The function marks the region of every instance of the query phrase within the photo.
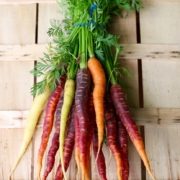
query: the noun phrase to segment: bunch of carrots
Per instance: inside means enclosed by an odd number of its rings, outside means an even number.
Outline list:
[[[60,24],[56,20],[52,25],[48,33],[53,38],[53,42],[42,60],[38,62],[36,67],[33,72],[36,77],[43,76],[42,80],[33,87],[32,91],[35,96],[34,101],[29,114],[22,144],[17,160],[12,169],[10,176],[11,177],[30,144],[42,112],[44,113],[44,119],[41,140],[39,147],[37,163],[37,176],[38,180],[46,180],[49,174],[52,170],[56,161],[60,163],[56,171],[55,180],[67,179],[66,175],[74,150],[74,154],[77,166],[81,179],[86,180],[91,180],[91,162],[91,152],[93,152],[97,169],[99,174],[99,178],[103,180],[107,180],[105,158],[102,148],[104,143],[104,138],[106,138],[107,144],[115,159],[117,168],[117,180],[127,180],[129,176],[128,147],[128,137],[130,138],[143,162],[151,178],[155,179],[151,169],[142,138],[134,121],[130,113],[123,90],[121,83],[123,78],[122,77],[121,66],[118,59],[121,48],[118,42],[118,37],[108,33],[107,28],[112,15],[116,14],[124,10],[138,9],[141,3],[137,0],[95,0],[97,1],[90,0],[86,1],[82,0],[60,0],[59,5],[64,8],[66,20]],[[42,169],[42,164],[45,157],[45,169]],[[48,142],[50,145],[49,149],[47,149]],[[52,132],[52,139],[49,138]],[[47,150],[47,157],[44,156]],[[55,157],[59,153],[59,158]],[[52,130],[54,125],[54,132]]]

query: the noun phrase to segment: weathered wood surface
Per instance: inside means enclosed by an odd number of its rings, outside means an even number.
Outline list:
[[[29,92],[31,85],[32,87],[33,79],[29,72],[33,67],[33,62],[13,62],[1,61],[0,64],[0,111],[13,109],[16,110],[21,110],[28,109],[32,101],[32,98]],[[34,43],[35,37],[35,15],[36,9],[35,5],[20,5],[14,6],[0,5],[0,44],[4,45],[9,44],[11,45],[16,44],[30,44]],[[17,156],[20,146],[22,140],[23,128],[18,128],[4,129],[0,128],[0,165],[0,180],[7,180],[11,169],[14,162]],[[19,165],[17,169],[12,178],[16,180],[24,179],[29,180],[31,179],[31,166],[32,150],[32,146],[30,146],[23,160]],[[8,122],[8,118],[4,118],[4,122]],[[14,123],[13,118],[10,122]],[[1,119],[0,123],[3,123],[3,120]],[[23,21],[22,17],[27,20]],[[18,122],[21,123],[21,120]]]
[[[122,44],[123,50],[119,57],[122,59],[132,61],[136,61],[136,59],[140,59],[148,61],[176,61],[174,60],[180,61],[180,45],[178,44],[137,44],[131,43],[133,44]],[[42,37],[44,32],[46,41],[47,40],[49,40],[46,33],[47,31],[47,26],[44,31],[42,31],[42,35],[40,32],[39,38],[40,36],[39,43],[43,43],[41,44],[17,45],[0,45],[0,62],[3,61],[26,61],[24,62],[38,60],[39,58],[43,56],[43,52],[45,52],[48,47],[48,45],[42,40],[41,35]]]
[[[170,59],[170,56],[162,57],[156,61],[143,61],[143,74],[144,96],[144,106],[147,108],[153,107],[162,108],[180,108],[180,83],[179,79],[180,75],[180,66],[179,57],[178,52],[179,54],[178,46],[176,51],[174,52],[171,51],[172,54],[175,53],[178,58],[173,61],[165,61]],[[142,43],[147,44],[162,44],[162,48],[169,45],[180,45],[180,38],[179,34],[180,28],[180,21],[178,20],[180,17],[180,1],[168,1],[144,0],[144,9],[140,12],[141,32],[141,37]],[[146,148],[151,160],[155,175],[157,179],[161,179],[165,180],[170,179],[176,180],[180,178],[180,163],[180,145],[178,141],[180,133],[180,126],[176,124],[177,125],[172,126],[168,125],[164,126],[148,125],[145,126],[145,136]],[[168,117],[171,113],[175,115],[177,113],[173,112],[168,112],[163,115],[166,121],[168,121],[172,118]],[[179,123],[179,115],[172,120]],[[161,118],[159,120],[161,123]]]

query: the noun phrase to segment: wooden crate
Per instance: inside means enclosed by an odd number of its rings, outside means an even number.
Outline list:
[[[129,102],[132,108],[132,113],[140,127],[145,143],[147,151],[157,179],[164,180],[169,179],[176,180],[180,179],[180,145],[179,141],[180,135],[180,64],[180,38],[179,34],[180,30],[180,0],[143,0],[144,8],[138,13],[130,13],[114,19],[113,24],[113,31],[121,36],[121,41],[124,45],[124,50],[121,56],[122,62],[129,68],[133,75],[127,82],[131,88],[128,91]],[[18,152],[22,139],[23,132],[28,111],[32,101],[30,93],[30,88],[35,81],[29,72],[34,66],[35,60],[41,57],[46,45],[49,40],[46,33],[49,25],[49,20],[55,18],[60,18],[55,2],[55,0],[0,0],[0,148],[0,180],[7,180],[10,170]],[[41,123],[39,124],[35,139],[14,174],[13,179],[18,180],[36,179],[35,175],[37,151],[40,139]],[[134,148],[130,142],[129,150],[130,168],[130,179],[134,180],[149,179]],[[114,161],[106,147],[104,149],[106,155],[108,179],[112,180],[116,180],[116,169]],[[73,159],[68,174],[69,178],[73,180],[76,175],[76,167]],[[92,180],[98,179],[97,172],[93,171]],[[55,172],[54,170],[48,179],[52,179]]]

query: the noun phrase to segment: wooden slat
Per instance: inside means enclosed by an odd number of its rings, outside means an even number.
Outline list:
[[[16,129],[0,129],[0,154],[1,152],[0,161],[0,165],[1,163],[0,170],[0,179],[3,180],[7,180],[9,176],[10,170],[15,161],[16,158],[19,150],[20,144],[22,142],[23,138],[22,134],[23,132],[22,130]],[[32,147],[30,146],[27,151],[25,155],[16,170],[12,177],[13,180],[31,180],[31,156],[32,154],[31,153]]]
[[[134,59],[139,59],[153,61],[153,60],[166,61],[170,61],[178,60],[179,62],[180,56],[180,45],[178,44],[123,44],[123,50],[120,56],[121,60],[122,59],[133,61],[137,61]],[[48,45],[46,44],[32,44],[30,45],[0,45],[0,62],[3,61],[33,61],[38,59],[43,56],[43,52],[45,52]],[[47,36],[46,35],[46,40],[48,40]],[[44,31],[44,34],[46,34],[46,31]],[[42,42],[42,40],[39,41]]]
[[[168,125],[175,124],[180,125],[180,109],[178,108],[135,108],[137,109],[133,108],[135,109],[131,109],[132,115],[139,126],[140,125]],[[28,111],[17,111],[13,110],[15,111],[0,111],[0,128],[24,128],[26,123],[26,119],[28,114]],[[39,123],[39,127],[43,126],[42,125],[42,123],[43,122]]]
[[[122,46],[124,47],[124,48],[120,57],[125,59],[129,59],[133,58],[145,60],[155,60],[159,59],[164,60],[179,60],[180,58],[180,44],[127,44]]]
[[[0,111],[4,110],[6,111],[11,109],[18,110],[22,111],[29,108],[32,101],[32,98],[29,92],[33,82],[33,77],[29,72],[33,67],[33,62],[15,62],[0,61]],[[35,37],[35,27],[36,5],[18,5],[14,6],[2,5],[0,7],[0,44],[4,45],[11,44],[9,45],[18,44],[30,44],[34,43]],[[8,129],[0,128],[0,165],[0,180],[8,179],[9,174],[12,167],[17,156],[23,137],[23,129],[15,128]],[[12,179],[18,180],[22,179],[31,180],[31,167],[32,149],[31,145],[23,159],[20,163],[13,175]],[[6,122],[10,122],[12,124],[18,123],[12,119],[8,121],[8,115],[4,120]],[[2,119],[0,122],[3,123]],[[18,122],[21,123],[21,121]]]
[[[47,45],[43,44],[33,44],[31,45],[0,45],[0,62],[3,61],[21,61],[31,62],[35,60],[40,58],[46,50]]]
[[[154,107],[169,108],[167,107],[176,108],[180,108],[180,92],[179,94],[180,84],[179,78],[180,76],[180,71],[179,52],[180,48],[178,46],[177,49],[169,54],[171,56],[164,56],[160,57],[157,61],[143,61],[143,73],[144,95],[144,104],[146,108]],[[141,30],[141,37],[142,43],[147,44],[154,44],[158,43],[162,44],[162,48],[171,44],[175,44],[179,46],[180,42],[179,32],[180,30],[180,1],[168,1],[148,0],[144,0],[144,7],[140,14]],[[179,138],[180,126],[176,125],[163,126],[147,125],[145,127],[145,140],[147,152],[149,154],[150,160],[154,170],[155,175],[157,179],[171,179],[175,180],[180,178],[180,171],[179,167],[180,157],[180,147],[178,141]],[[170,115],[174,115],[173,122],[179,122],[179,115],[177,115],[175,111],[168,112],[168,110],[159,120],[163,119],[168,122],[171,118]],[[175,56],[179,57],[174,59],[174,61],[165,61]],[[165,50],[169,53],[168,49]],[[148,180],[150,179],[147,175]]]
[[[158,126],[154,126],[149,125],[151,126],[145,127],[145,132],[146,132],[145,136],[146,140],[146,146],[147,152],[152,163],[154,173],[159,180],[179,180],[180,178],[180,169],[179,171],[180,163],[180,159],[179,161],[180,153],[180,145],[179,141],[180,135],[180,127],[175,126],[162,126],[164,127]],[[150,177],[146,179],[150,180]]]

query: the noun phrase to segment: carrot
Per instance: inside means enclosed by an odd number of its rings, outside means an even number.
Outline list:
[[[87,179],[88,180],[90,179],[90,174],[89,165],[90,161],[89,159],[90,147],[89,134],[88,130],[90,126],[90,121],[88,111],[88,104],[90,93],[91,78],[90,75],[89,70],[85,68],[79,70],[77,75],[76,82],[76,86],[75,105],[77,117],[79,121],[79,149],[80,165],[82,173],[83,178]]]
[[[118,131],[119,135],[117,136],[120,138],[118,138],[120,146],[123,161],[122,166],[122,172],[124,180],[128,180],[129,174],[129,169],[128,154],[128,136],[127,132],[120,119],[118,119]]]
[[[59,140],[60,124],[60,120],[61,110],[63,102],[63,93],[62,91],[58,104],[56,108],[55,117],[55,125],[54,123],[55,130],[52,140],[51,145],[48,152],[47,158],[46,165],[43,177],[43,180],[47,180],[46,179],[51,171],[53,167],[55,162],[55,158],[57,151],[59,148]]]
[[[88,63],[88,67],[92,76],[93,82],[94,83],[93,98],[95,110],[97,127],[98,129],[98,149],[100,150],[103,141],[104,135],[104,100],[106,85],[106,80],[105,73],[102,66],[98,60],[94,57],[93,57],[89,59]]]
[[[72,113],[70,119],[69,125],[66,138],[65,137],[64,150],[64,165],[65,171],[68,169],[69,165],[72,155],[74,147],[75,139],[75,129],[74,125],[75,121],[75,110],[73,107]],[[55,180],[63,180],[63,175],[62,168],[61,164],[60,164],[57,169],[56,173]]]
[[[60,81],[54,92],[52,94],[47,104],[45,112],[45,116],[43,126],[43,130],[41,138],[41,141],[38,153],[37,168],[37,175],[38,179],[42,179],[40,177],[42,166],[42,162],[43,158],[47,145],[52,128],[54,119],[54,115],[56,108],[58,102],[62,91],[64,87],[65,79],[63,76],[60,80]]]
[[[92,131],[93,137],[92,141],[93,147],[94,156],[95,158],[97,157],[96,163],[97,165],[98,172],[101,180],[107,180],[106,173],[106,168],[105,159],[102,149],[100,149],[98,157],[97,158],[98,149],[98,142],[97,131],[97,127],[95,119],[95,113],[94,108],[93,99],[91,100],[90,98],[90,116],[93,128],[93,133]]]
[[[106,106],[106,110],[105,117],[106,123],[107,139],[108,145],[116,161],[117,171],[117,175],[119,180],[124,180],[124,178],[122,172],[122,166],[123,164],[122,159],[122,155],[120,150],[120,146],[118,142],[118,133],[117,120],[115,115],[115,111],[114,111],[112,102],[110,98],[107,98]]]
[[[73,103],[75,92],[75,81],[72,79],[68,79],[65,84],[64,95],[63,105],[62,107],[61,114],[60,131],[60,135],[59,139],[60,145],[59,149],[60,153],[60,159],[64,176],[65,180],[66,178],[64,164],[64,158],[63,154],[64,146],[65,137],[66,129],[68,118],[71,108],[71,107]]]
[[[17,167],[22,158],[26,151],[31,141],[35,131],[37,123],[38,123],[40,116],[48,99],[50,95],[50,91],[49,88],[46,88],[44,92],[41,94],[36,96],[34,100],[28,116],[27,121],[26,127],[24,133],[23,142],[22,142],[20,150],[14,165],[11,171],[10,176],[11,178],[11,176]]]
[[[149,174],[152,179],[156,179],[155,178],[152,172],[150,165],[145,149],[143,141],[138,131],[138,129],[132,117],[131,117],[129,109],[125,99],[125,96],[121,87],[120,86],[120,85],[115,84],[111,86],[111,94],[112,100],[118,116],[121,120],[129,135],[131,140],[136,148],[136,149],[140,156]]]

